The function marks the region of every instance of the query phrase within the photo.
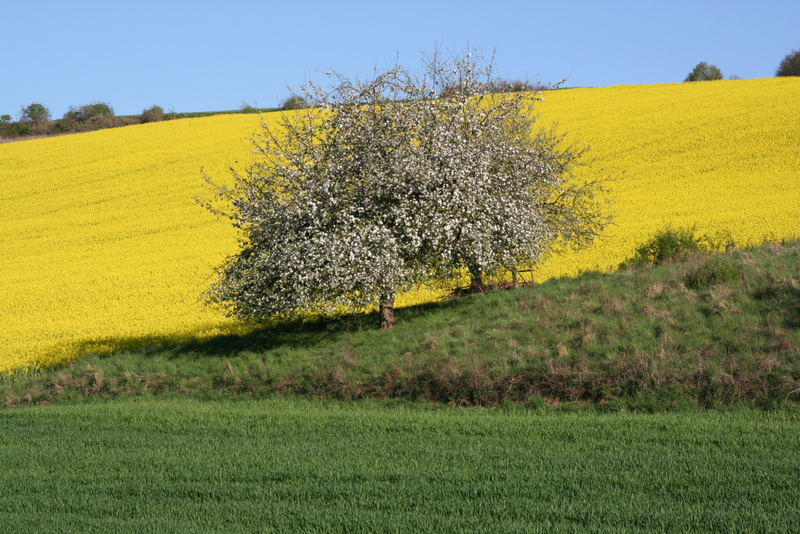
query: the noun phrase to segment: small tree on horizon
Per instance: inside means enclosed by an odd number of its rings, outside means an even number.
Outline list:
[[[535,92],[539,92],[557,87],[561,84],[547,84],[540,82],[532,83],[526,80],[495,78],[488,81],[478,83],[474,89],[476,92],[489,93]],[[446,98],[452,96],[453,92],[458,90],[457,83],[456,85],[443,87],[439,96]]]
[[[248,113],[246,114],[254,113],[258,113],[258,108],[255,106],[245,101],[243,101],[239,108],[242,113]]]
[[[282,110],[294,110],[303,109],[308,107],[308,101],[302,95],[293,94],[282,101],[280,108]]]
[[[446,62],[436,53],[418,78],[399,64],[368,81],[354,81],[335,73],[330,89],[310,83],[302,88],[311,107],[302,113],[284,115],[279,128],[266,121],[253,141],[257,162],[243,173],[233,172],[232,186],[214,186],[222,207],[205,202],[210,209],[229,218],[242,233],[239,251],[218,269],[219,280],[209,290],[207,299],[238,318],[259,320],[281,316],[361,310],[378,305],[383,329],[394,325],[394,296],[421,283],[455,281],[468,272],[474,289],[482,289],[484,276],[536,262],[557,246],[588,244],[608,221],[601,213],[595,195],[601,189],[598,180],[577,180],[572,173],[585,151],[567,145],[560,134],[535,128],[531,97],[520,92],[494,96],[483,91],[493,69],[473,54]],[[447,97],[436,98],[447,87]]]
[[[780,77],[791,76],[800,76],[800,49],[798,50],[794,50],[784,57],[776,71],[776,76]]]
[[[63,115],[63,119],[68,120],[83,121],[87,121],[94,118],[105,117],[114,117],[114,111],[112,106],[106,102],[94,102],[77,107],[71,105],[67,112]]]
[[[50,111],[47,107],[42,104],[37,102],[33,102],[27,106],[23,107],[20,113],[20,122],[24,122],[38,124],[43,124],[50,120],[51,116]]]
[[[156,122],[164,120],[164,111],[162,107],[157,105],[154,105],[142,111],[140,118],[142,123]]]
[[[722,80],[724,76],[720,69],[715,65],[704,62],[699,62],[684,80],[684,82],[705,81]]]

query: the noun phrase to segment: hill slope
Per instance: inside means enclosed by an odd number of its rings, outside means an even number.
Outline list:
[[[576,277],[559,278],[513,291],[497,291],[399,310],[399,324],[390,330],[379,330],[374,316],[354,315],[327,321],[284,323],[250,333],[171,347],[170,338],[138,340],[147,346],[113,356],[87,356],[69,366],[0,378],[0,402],[9,407],[141,395],[183,395],[218,398],[248,398],[290,393],[348,399],[369,397],[419,399],[453,403],[490,405],[510,401],[537,404],[577,403],[614,408],[655,410],[689,406],[717,407],[742,403],[770,406],[800,400],[800,240],[712,255],[694,254],[682,261],[606,274],[593,272]],[[133,339],[117,344],[117,352],[133,345]]]
[[[117,350],[125,338],[138,347],[149,337],[186,339],[239,330],[236,324],[203,307],[198,296],[209,282],[213,266],[236,249],[235,235],[229,226],[198,207],[193,197],[209,194],[199,176],[202,166],[214,177],[225,177],[228,165],[244,165],[249,157],[247,138],[259,120],[249,114],[170,121],[0,146],[0,298],[0,371],[33,364],[41,366],[90,351]],[[800,154],[800,79],[787,78],[568,90],[548,93],[539,107],[544,124],[557,120],[576,142],[592,144],[596,163],[621,177],[613,184],[611,213],[617,218],[607,237],[590,250],[554,258],[539,268],[538,279],[615,266],[649,235],[666,224],[696,224],[700,230],[728,230],[741,243],[800,235]],[[428,292],[406,297],[406,303],[433,298]]]

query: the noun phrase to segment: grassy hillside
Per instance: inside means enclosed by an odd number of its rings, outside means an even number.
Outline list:
[[[376,317],[359,315],[326,321],[282,324],[240,336],[227,336],[181,346],[167,336],[104,340],[116,356],[90,356],[72,364],[29,375],[0,377],[0,401],[8,407],[128,396],[175,395],[205,398],[242,398],[294,393],[351,400],[365,397],[422,399],[459,404],[496,404],[515,400],[531,405],[587,404],[606,409],[662,410],[694,406],[725,407],[740,403],[769,407],[800,400],[800,240],[717,255],[697,255],[680,262],[607,274],[589,273],[576,278],[561,278],[513,291],[499,291],[399,310],[399,325],[388,331],[378,329]]]
[[[209,194],[199,176],[202,166],[214,177],[225,178],[228,165],[244,166],[249,158],[247,136],[259,123],[254,115],[229,115],[147,124],[83,134],[0,145],[0,324],[0,372],[27,366],[44,366],[89,352],[114,351],[123,340],[150,337],[174,341],[202,339],[221,333],[240,332],[244,329],[203,306],[199,296],[211,280],[212,267],[237,247],[233,230],[195,204],[194,196]],[[537,270],[539,280],[615,266],[652,232],[666,224],[698,226],[702,231],[729,231],[741,243],[800,235],[800,176],[800,79],[787,78],[566,90],[547,93],[539,108],[545,125],[557,120],[576,142],[592,144],[596,163],[618,177],[609,199],[616,224],[590,251],[553,258]],[[434,293],[421,291],[400,299],[407,304],[436,298]]]
[[[634,415],[558,414],[519,410],[451,409],[301,401],[271,400],[242,403],[154,401],[0,410],[0,522],[6,532],[26,533],[67,532],[511,532],[796,532],[800,523],[796,486],[800,470],[799,415],[793,411]]]

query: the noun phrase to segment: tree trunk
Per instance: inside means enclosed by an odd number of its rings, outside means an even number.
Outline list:
[[[485,293],[485,287],[483,279],[483,275],[482,271],[479,267],[475,266],[470,266],[469,270],[471,277],[471,291],[476,292]]]
[[[518,271],[516,267],[512,267],[514,268],[511,268],[512,280],[512,287],[515,289],[519,288],[518,275]]]
[[[394,295],[388,296],[381,296],[381,301],[379,306],[380,324],[381,329],[387,329],[392,328],[396,321],[394,313]]]

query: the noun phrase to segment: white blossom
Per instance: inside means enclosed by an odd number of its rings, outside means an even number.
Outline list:
[[[491,66],[484,65],[480,57],[469,55],[448,62],[435,55],[418,78],[398,65],[370,81],[358,82],[334,73],[331,89],[308,83],[303,90],[312,108],[285,115],[279,130],[265,124],[253,143],[260,160],[243,174],[234,173],[234,186],[216,190],[228,207],[223,211],[244,234],[240,251],[219,268],[220,279],[209,291],[209,300],[224,306],[231,315],[254,319],[305,313],[363,309],[380,302],[390,302],[396,293],[420,283],[451,279],[468,270],[479,283],[483,275],[535,263],[557,243],[585,244],[591,241],[605,223],[594,200],[599,182],[574,182],[571,172],[584,151],[564,147],[563,138],[552,132],[537,130],[531,96],[521,93],[497,95],[485,93],[491,85]]]

